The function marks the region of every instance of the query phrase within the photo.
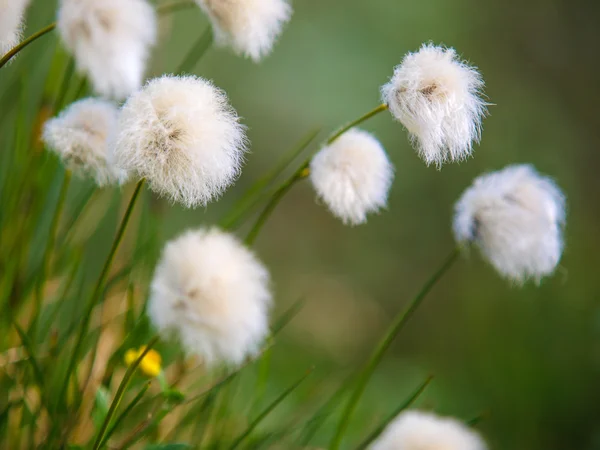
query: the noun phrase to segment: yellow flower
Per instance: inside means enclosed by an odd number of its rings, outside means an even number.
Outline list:
[[[143,358],[139,366],[144,374],[149,377],[155,377],[159,375],[161,371],[161,364],[162,360],[160,354],[154,350],[152,348]],[[125,353],[124,361],[129,366],[135,362],[143,352],[145,350],[145,346],[141,346],[138,350],[130,349]]]

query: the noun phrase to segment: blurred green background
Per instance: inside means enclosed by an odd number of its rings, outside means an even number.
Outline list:
[[[597,169],[600,134],[598,63],[600,3],[592,0],[426,0],[418,2],[386,0],[296,0],[293,17],[271,56],[258,65],[221,49],[211,49],[194,70],[224,89],[248,128],[252,151],[239,182],[218,202],[191,212],[145,195],[153,217],[144,230],[154,244],[153,256],[144,260],[150,271],[163,243],[187,228],[217,223],[237,198],[311,127],[323,126],[321,139],[338,126],[363,114],[379,103],[379,89],[405,54],[428,41],[453,47],[483,73],[491,112],[484,122],[483,138],[470,161],[445,165],[441,171],[425,166],[412,149],[404,129],[385,112],[362,126],[380,138],[397,170],[387,210],[370,218],[367,225],[346,227],[317,202],[308,182],[296,186],[276,210],[257,241],[257,252],[271,270],[278,314],[299,298],[305,298],[305,308],[283,332],[273,354],[269,391],[279,392],[311,364],[315,364],[315,379],[325,383],[304,391],[294,402],[281,405],[281,417],[330,391],[366,358],[392,318],[416,292],[453,246],[451,224],[453,203],[478,174],[514,163],[531,163],[557,181],[569,199],[565,253],[557,273],[537,286],[514,287],[499,277],[475,252],[462,259],[438,284],[403,331],[370,384],[351,427],[349,441],[354,441],[395,407],[430,373],[436,377],[417,405],[468,420],[485,412],[485,418],[478,426],[493,449],[600,449],[600,236],[598,232],[600,181]],[[198,9],[188,9],[161,20],[161,37],[153,55],[151,75],[172,71],[208,23]],[[41,93],[56,34],[34,44],[0,75],[0,95],[7,99],[16,79],[26,77]],[[112,207],[103,226],[86,243],[86,258],[97,272],[118,218],[118,192],[108,192]],[[55,1],[33,0],[26,36],[52,20]],[[317,439],[317,446],[325,447],[335,421],[329,422]],[[0,125],[3,151],[7,151],[9,120]],[[2,101],[0,116],[7,117],[11,106]]]

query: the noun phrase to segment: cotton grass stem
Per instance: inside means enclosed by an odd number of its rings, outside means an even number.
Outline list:
[[[381,112],[387,110],[388,106],[385,104],[381,104],[375,108],[362,116],[351,122],[347,124],[342,127],[336,132],[327,140],[327,145],[332,143],[343,134],[350,129],[362,123]]]
[[[64,400],[67,390],[70,378],[80,356],[85,336],[88,329],[94,307],[95,307],[104,291],[103,287],[111,268],[115,256],[123,237],[145,179],[141,179],[137,184],[131,198],[124,216],[122,220],[102,270],[85,310],[77,338],[67,370],[66,376],[60,392],[59,398]]]
[[[450,254],[439,268],[427,281],[415,297],[410,302],[405,309],[398,314],[393,321],[388,330],[370,357],[360,374],[355,388],[343,412],[330,446],[329,450],[338,450],[348,426],[353,413],[372,375],[382,359],[385,353],[397,335],[418,307],[429,292],[441,278],[452,266],[457,259],[460,253],[460,249],[456,248]]]
[[[192,72],[196,65],[210,47],[213,41],[213,33],[211,28],[209,25],[202,34],[189,50],[184,59],[177,69],[176,73],[188,72]]]
[[[5,54],[0,60],[0,69],[17,54],[24,48],[39,38],[46,34],[55,29],[57,23],[51,23],[51,24],[40,30],[29,37],[14,47]]]

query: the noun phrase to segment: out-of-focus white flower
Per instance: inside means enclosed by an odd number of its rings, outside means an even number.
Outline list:
[[[102,95],[119,99],[125,98],[141,86],[150,47],[155,43],[157,26],[154,8],[144,0],[61,0],[57,21],[58,30],[67,49],[73,53],[79,70],[89,77],[95,90]]]
[[[280,34],[284,25],[291,19],[292,9],[287,0],[195,0],[198,4],[209,17],[212,24],[216,42],[221,45],[231,46],[236,53],[241,54],[257,62],[271,51],[275,41]]]
[[[239,174],[245,151],[245,140],[244,127],[240,125],[238,116],[229,104],[225,93],[206,80],[192,76],[184,77],[164,76],[148,82],[144,88],[131,96],[121,110],[116,144],[113,148],[115,165],[147,179],[150,188],[160,194],[189,207],[204,205],[223,192]]]
[[[453,229],[458,242],[475,242],[487,260],[504,276],[520,284],[531,277],[539,282],[542,277],[551,274],[559,262],[563,249],[562,230],[565,218],[565,198],[553,181],[538,174],[531,165],[512,165],[500,171],[480,176],[474,182],[464,193],[456,205]]]
[[[484,83],[476,69],[459,60],[454,49],[424,44],[418,52],[407,54],[400,65],[395,68],[393,78],[381,88],[383,102],[387,104],[393,116],[405,126],[422,159],[428,164],[434,163],[439,166],[447,160],[454,161],[467,158],[472,152],[473,141],[479,142],[481,131],[481,121],[487,110],[485,101],[480,96]]]
[[[434,414],[417,411],[406,411],[397,416],[374,443],[370,446],[368,450],[485,450],[487,446],[478,434],[453,418],[439,417]]]
[[[2,56],[16,45],[18,44],[22,37],[23,18],[25,10],[30,0],[0,0],[0,57]]]
[[[109,143],[113,138],[116,129],[118,110],[116,106],[107,101],[91,98],[87,98],[73,103],[57,117],[47,121],[44,126],[42,139],[47,147],[61,158],[66,166],[78,175],[90,175],[100,186],[116,182],[123,177],[123,172],[112,167],[107,163],[108,147]]]
[[[255,354],[268,333],[268,312],[272,299],[269,289],[269,275],[267,270],[255,256],[232,235],[213,228],[187,232],[166,245],[152,281],[148,313],[152,322],[159,331],[173,335],[180,340],[188,353],[200,355],[207,364],[221,363],[239,364],[248,356]]]
[[[325,202],[333,214],[344,222],[354,225],[366,222],[367,213],[374,212],[386,206],[388,193],[393,177],[393,169],[385,151],[378,140],[368,132],[354,128],[342,135],[331,144],[326,146],[317,153],[311,161],[310,170],[310,178],[319,198]]]

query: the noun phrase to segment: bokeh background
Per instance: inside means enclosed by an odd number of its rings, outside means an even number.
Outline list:
[[[428,41],[453,47],[483,73],[491,114],[485,119],[482,143],[466,163],[445,165],[441,171],[424,165],[409,144],[405,130],[385,112],[363,126],[378,135],[397,170],[387,210],[370,218],[367,225],[351,228],[332,217],[317,200],[308,182],[295,186],[270,219],[256,243],[257,253],[271,269],[276,299],[275,316],[302,297],[305,307],[282,333],[272,355],[268,392],[278,393],[308,367],[314,364],[317,383],[278,410],[282,417],[325,395],[363,362],[396,312],[400,311],[454,246],[451,230],[453,204],[476,175],[515,163],[531,163],[557,181],[569,199],[565,253],[557,272],[538,286],[531,283],[520,289],[503,280],[474,252],[461,259],[434,289],[400,335],[371,382],[352,424],[349,440],[355,440],[402,401],[427,374],[436,377],[416,405],[468,420],[484,414],[477,426],[495,449],[600,449],[600,177],[598,173],[600,135],[599,94],[600,3],[590,0],[427,0],[421,1],[373,0],[295,0],[293,18],[270,57],[258,65],[220,49],[211,49],[193,70],[224,89],[247,126],[252,150],[239,182],[218,202],[191,212],[144,194],[150,220],[140,220],[153,249],[144,258],[148,276],[163,243],[187,228],[215,224],[242,193],[313,127],[323,126],[322,138],[340,125],[359,116],[379,104],[379,89],[405,54]],[[198,9],[188,9],[161,20],[161,40],[153,55],[151,76],[172,71],[208,24]],[[26,77],[42,91],[56,35],[34,44],[0,76],[1,115],[7,117],[14,100],[15,80]],[[97,231],[81,237],[90,273],[98,271],[118,218],[122,193],[108,190],[106,212]],[[26,35],[52,21],[55,1],[33,0]],[[327,423],[314,444],[325,447],[335,420]],[[6,136],[10,122],[0,126]],[[53,185],[56,193],[61,182],[58,177]],[[139,274],[140,285],[148,280]]]

